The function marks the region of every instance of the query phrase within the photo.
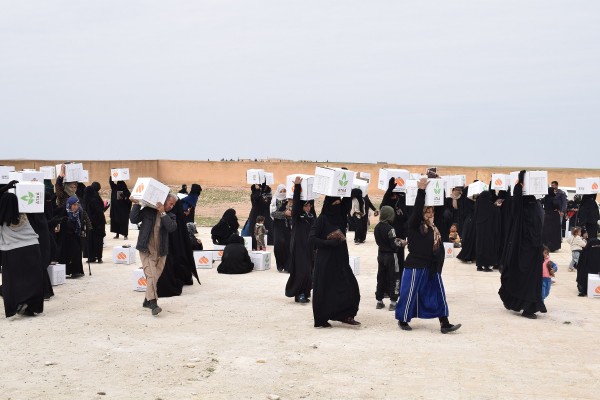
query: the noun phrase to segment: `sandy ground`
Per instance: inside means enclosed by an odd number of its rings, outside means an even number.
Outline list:
[[[600,399],[600,351],[598,345],[600,326],[600,300],[576,297],[575,273],[566,271],[570,255],[566,246],[552,257],[560,266],[547,304],[549,311],[537,320],[529,320],[504,309],[498,297],[499,273],[476,272],[475,265],[448,258],[443,273],[452,321],[464,326],[454,334],[442,335],[436,320],[412,320],[413,332],[399,331],[392,311],[375,309],[376,249],[371,232],[365,245],[350,245],[350,254],[361,256],[360,287],[363,301],[357,318],[363,325],[357,328],[334,323],[333,329],[314,329],[311,306],[297,304],[282,293],[288,276],[274,269],[240,276],[222,276],[213,270],[198,270],[202,284],[185,287],[181,297],[159,299],[164,312],[155,318],[141,306],[145,294],[132,291],[131,272],[137,265],[115,265],[110,262],[112,246],[126,242],[109,238],[104,255],[105,264],[92,264],[92,275],[55,287],[55,297],[45,304],[45,313],[34,318],[18,317],[0,320],[0,345],[3,351],[0,361],[0,399],[262,399],[272,398],[291,399],[351,398],[374,399]],[[200,235],[204,243],[210,243],[208,229],[202,227]],[[130,233],[129,243],[134,243],[138,231]]]

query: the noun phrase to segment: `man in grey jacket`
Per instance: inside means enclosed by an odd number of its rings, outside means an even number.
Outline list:
[[[177,200],[176,195],[169,194],[166,199],[164,205],[158,201],[156,208],[146,207],[142,209],[138,201],[132,198],[129,199],[135,204],[131,207],[130,218],[131,223],[136,224],[141,223],[136,249],[139,251],[145,276],[147,281],[146,296],[142,306],[152,310],[152,315],[156,315],[162,311],[157,302],[157,283],[159,278],[163,271],[168,250],[169,233],[174,232],[177,227],[176,216],[170,212]]]

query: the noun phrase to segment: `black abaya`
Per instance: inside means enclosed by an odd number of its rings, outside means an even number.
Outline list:
[[[290,253],[291,227],[291,218],[287,217],[284,213],[287,209],[288,203],[288,199],[277,200],[275,205],[276,209],[272,214],[273,220],[274,242],[274,254],[278,271],[287,270],[287,266]]]
[[[122,235],[126,237],[128,236],[129,222],[129,216],[132,204],[129,199],[131,194],[124,181],[119,181],[115,184],[110,178],[109,181],[111,188],[111,198],[110,217],[111,223],[110,232]]]
[[[585,248],[582,250],[577,267],[577,276],[576,281],[578,290],[580,294],[587,294],[588,286],[588,274],[596,274],[600,273],[600,239],[594,238],[588,241]]]
[[[42,259],[39,244],[35,244],[6,251],[2,251],[2,278],[3,282],[2,289],[2,293],[6,318],[10,317],[16,314],[18,305],[23,304],[27,304],[27,309],[35,313],[42,313],[44,300],[44,272],[42,269]]]
[[[243,243],[231,243],[226,245],[223,254],[221,262],[217,269],[218,273],[225,274],[243,274],[252,272],[254,266],[249,256],[247,249]]]
[[[476,251],[476,263],[477,267],[490,267],[499,265],[499,249],[501,237],[501,211],[499,207],[495,205],[494,197],[489,190],[481,193],[476,201],[474,215],[476,227],[475,231],[476,237],[475,243]]]
[[[474,218],[474,201],[465,196],[462,197],[461,206],[463,213],[464,219],[462,223],[461,250],[457,256],[458,259],[464,262],[469,262],[475,260],[476,254],[476,231],[477,227]]]
[[[559,208],[560,206],[553,189],[549,188],[548,194],[543,198],[542,203],[544,210],[543,237],[543,244],[547,246],[551,252],[558,251],[561,247],[561,239],[562,241],[561,232],[561,218],[559,212]]]

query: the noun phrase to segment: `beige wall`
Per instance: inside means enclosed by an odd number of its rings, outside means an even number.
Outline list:
[[[199,183],[204,187],[247,187],[245,175],[247,169],[256,168],[264,169],[269,172],[273,172],[277,183],[283,182],[286,175],[298,173],[313,174],[316,166],[324,163],[278,161],[262,162],[178,161],[174,160],[125,160],[123,161],[81,161],[90,174],[90,182],[99,181],[103,187],[108,188],[108,181],[111,168],[128,167],[130,171],[131,179],[128,183],[132,187],[138,177],[153,177],[166,184],[177,186],[185,182],[189,186],[193,183]],[[488,182],[492,173],[497,172],[506,173],[522,169],[522,167],[472,167],[438,166],[439,175],[467,174],[467,182],[478,179]],[[338,167],[344,166],[353,171],[370,172],[372,176],[370,191],[376,191],[378,172],[380,168],[403,168],[415,172],[424,172],[428,166],[422,165],[376,164],[330,163],[326,165]],[[600,176],[600,169],[574,169],[538,167],[528,169],[537,169],[548,170],[550,180],[557,180],[561,186],[575,186],[575,177]],[[0,160],[0,165],[14,165],[17,170],[25,168],[36,168],[47,165],[54,165],[60,162],[55,160]]]

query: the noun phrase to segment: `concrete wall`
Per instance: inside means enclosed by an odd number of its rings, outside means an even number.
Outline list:
[[[199,183],[204,187],[246,187],[246,169],[260,168],[269,172],[273,172],[277,183],[284,182],[285,176],[298,173],[313,174],[316,165],[327,165],[337,167],[344,166],[353,171],[370,172],[372,176],[370,191],[376,191],[379,168],[402,168],[414,172],[424,173],[428,165],[376,164],[328,163],[277,161],[254,162],[250,161],[238,162],[158,160],[125,160],[121,161],[81,161],[90,174],[90,182],[99,181],[104,188],[108,188],[108,182],[111,168],[128,167],[130,171],[131,179],[128,183],[132,187],[138,177],[153,177],[166,184],[176,186],[186,183],[188,187],[193,183]],[[488,182],[492,173],[497,172],[506,173],[524,168],[516,166],[510,167],[479,167],[437,166],[439,175],[466,174],[468,182],[478,179]],[[538,167],[529,169],[548,170],[550,180],[557,180],[561,186],[575,186],[575,178],[579,177],[600,176],[600,169],[574,169]],[[38,169],[42,166],[57,164],[62,161],[52,160],[0,160],[0,165],[14,165],[17,170],[25,168],[33,168]]]

